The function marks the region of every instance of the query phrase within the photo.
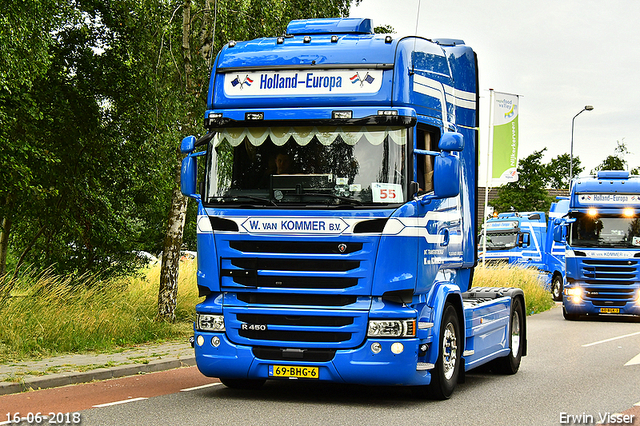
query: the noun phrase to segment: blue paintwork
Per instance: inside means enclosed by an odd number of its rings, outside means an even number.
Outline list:
[[[211,344],[212,333],[195,330],[195,335],[205,337],[204,346],[195,346],[197,367],[207,376],[234,378],[269,378],[269,365],[310,365],[319,367],[320,380],[381,385],[429,385],[432,366],[418,370],[417,364],[435,364],[439,354],[439,329],[446,303],[454,305],[459,313],[461,327],[460,352],[466,345],[475,351],[466,358],[466,370],[510,352],[507,334],[511,299],[506,296],[463,309],[462,293],[470,288],[476,257],[476,217],[478,97],[476,58],[472,49],[459,40],[441,40],[440,44],[418,37],[397,38],[371,34],[369,20],[315,20],[293,22],[282,39],[265,38],[226,45],[216,59],[210,83],[205,122],[214,116],[223,120],[244,121],[246,112],[264,113],[264,121],[307,120],[331,120],[333,110],[350,110],[354,119],[375,116],[382,110],[393,110],[399,116],[440,129],[441,134],[454,131],[459,134],[440,147],[452,150],[436,162],[436,167],[460,167],[447,177],[458,182],[438,182],[436,192],[450,193],[461,187],[460,194],[438,199],[431,196],[409,200],[397,208],[286,209],[263,206],[251,208],[206,208],[198,198],[198,286],[208,297],[195,308],[198,313],[224,314],[226,332],[216,334],[222,343],[215,349]],[[263,95],[254,97],[225,94],[225,75],[237,78],[236,84],[266,84],[266,77],[244,78],[249,72],[295,70],[299,73],[298,84],[304,84],[319,69],[381,69],[381,87],[376,93]],[[357,261],[359,266],[343,272],[305,271],[304,278],[354,278],[354,285],[339,289],[260,287],[239,283],[232,275],[243,270],[234,263],[238,258],[270,262],[297,260]],[[350,319],[342,326],[281,324],[268,326],[271,331],[315,333],[330,330],[345,334],[345,339],[329,342],[265,340],[258,335],[246,338],[241,331],[243,314],[297,318]],[[262,243],[275,241],[288,242],[363,244],[357,252],[318,254],[238,251],[238,242]],[[265,361],[253,356],[253,347],[270,348],[327,349],[336,350],[331,362]],[[425,327],[418,327],[416,338],[367,338],[367,326],[369,319],[414,319]],[[287,224],[319,229],[339,225],[340,232],[262,232],[251,223],[276,223],[281,231]],[[307,295],[310,304],[260,303],[251,300],[254,295],[266,296]],[[357,223],[374,219],[388,219],[382,232],[353,233]],[[330,307],[311,304],[316,296],[352,296],[346,303]],[[272,270],[258,269],[259,277],[302,275],[296,270]],[[210,218],[221,218],[238,230],[212,230]],[[390,352],[391,343],[400,341],[405,349],[399,356]],[[370,348],[373,341],[382,344],[382,351],[375,355]],[[403,304],[388,294],[409,295]],[[421,355],[419,347],[427,343],[429,350]],[[417,180],[415,167],[407,180]],[[182,179],[196,180],[191,171]],[[411,138],[416,149],[416,127]],[[302,36],[311,34],[311,42],[305,42]]]

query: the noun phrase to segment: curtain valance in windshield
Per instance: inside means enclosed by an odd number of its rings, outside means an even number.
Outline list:
[[[386,137],[397,145],[405,145],[407,141],[407,133],[404,128],[377,126],[369,126],[365,127],[347,126],[340,127],[332,126],[311,126],[307,127],[272,127],[238,128],[226,128],[214,136],[214,146],[218,146],[225,141],[234,147],[238,146],[246,139],[252,146],[261,146],[269,137],[275,146],[282,146],[292,138],[299,146],[306,146],[315,137],[323,145],[331,145],[338,135],[346,145],[355,145],[363,139],[376,146],[382,144]]]

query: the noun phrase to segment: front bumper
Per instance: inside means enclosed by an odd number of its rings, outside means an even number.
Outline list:
[[[563,302],[564,308],[567,314],[574,315],[612,314],[615,315],[640,315],[640,304],[636,301],[629,301],[622,305],[603,305],[599,302],[598,306],[591,301],[582,299],[578,297],[563,295]]]
[[[205,376],[214,377],[252,379],[277,379],[269,375],[269,367],[275,365],[281,366],[318,367],[318,380],[345,383],[372,385],[428,385],[432,379],[429,370],[433,365],[418,364],[418,355],[419,339],[367,339],[363,345],[354,349],[337,350],[332,360],[323,362],[311,362],[287,360],[267,360],[258,358],[254,355],[252,347],[233,344],[224,334],[196,331],[195,336],[197,342],[200,334],[204,339],[204,345],[195,345],[196,361],[198,368]],[[401,342],[404,346],[402,353],[396,355],[391,352],[391,345],[395,342]],[[371,351],[372,342],[379,342],[383,349],[377,355]],[[215,335],[220,339],[220,344],[215,348],[210,341]]]

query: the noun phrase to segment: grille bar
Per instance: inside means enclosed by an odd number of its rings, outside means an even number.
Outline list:
[[[361,251],[363,247],[363,243],[330,242],[286,241],[230,241],[229,245],[233,249],[246,253],[272,253],[305,254],[349,254]]]
[[[238,321],[253,324],[299,326],[328,326],[339,327],[353,324],[354,320],[350,317],[338,316],[322,316],[282,315],[260,314],[238,314],[237,317]]]
[[[270,305],[297,305],[329,306],[331,307],[353,305],[357,300],[357,296],[353,295],[319,295],[297,294],[260,293],[238,293],[237,298],[241,301],[249,304]]]
[[[360,266],[360,261],[356,260],[328,259],[297,259],[249,258],[235,258],[231,260],[231,264],[236,267],[251,270],[296,271],[340,272],[345,272],[356,269]]]
[[[250,339],[258,339],[264,341],[317,342],[326,343],[343,342],[351,339],[351,333],[345,332],[326,332],[304,331],[266,330],[268,331],[240,330],[238,335]]]

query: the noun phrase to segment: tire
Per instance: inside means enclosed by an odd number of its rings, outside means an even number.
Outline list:
[[[552,297],[554,301],[562,301],[563,291],[563,280],[561,275],[556,275],[553,276],[553,277],[551,285],[551,291]]]
[[[450,398],[456,386],[460,372],[461,360],[460,356],[462,351],[463,338],[460,329],[459,319],[455,308],[451,304],[446,303],[441,324],[439,342],[439,352],[435,367],[432,371],[431,376],[431,383],[427,386],[421,386],[413,388],[414,395],[423,398],[442,400]]]
[[[508,331],[510,352],[507,356],[496,359],[493,363],[493,368],[497,373],[511,375],[518,372],[524,350],[525,340],[525,315],[522,297],[514,297],[512,300]]]
[[[238,379],[220,378],[220,380],[226,387],[234,389],[240,389],[247,390],[258,389],[263,386],[266,380],[256,379]]]
[[[565,307],[563,306],[562,310],[564,319],[567,320],[571,321],[575,321],[579,319],[579,314],[571,314],[567,313]]]

